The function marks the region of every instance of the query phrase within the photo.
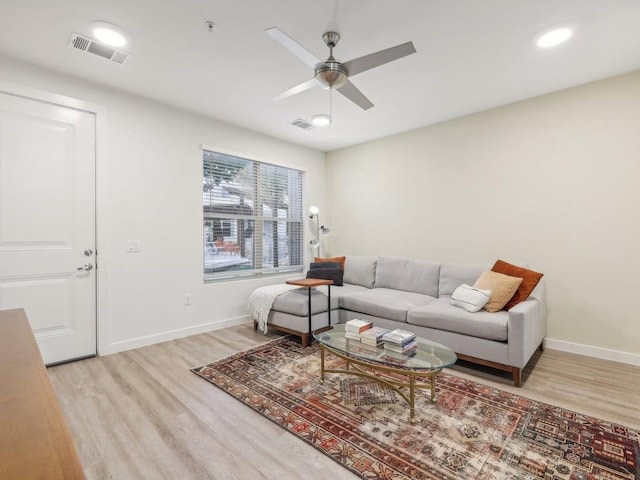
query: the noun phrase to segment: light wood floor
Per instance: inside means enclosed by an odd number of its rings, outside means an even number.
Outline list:
[[[190,372],[190,368],[202,365],[269,340],[247,324],[116,354],[53,367],[48,370],[53,386],[73,435],[87,479],[145,480],[150,479],[240,479],[244,480],[257,479],[353,479],[358,478],[308,445]],[[640,429],[640,367],[599,360],[551,350],[537,354],[523,374],[523,388],[510,387],[509,375],[468,365],[458,365],[449,372],[532,398]]]

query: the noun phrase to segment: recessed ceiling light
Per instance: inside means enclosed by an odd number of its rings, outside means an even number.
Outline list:
[[[313,115],[311,118],[311,123],[315,126],[325,126],[330,124],[331,122],[331,118],[329,115],[325,114],[316,114],[318,115]]]
[[[94,36],[97,40],[109,46],[116,47],[123,47],[127,42],[126,37],[123,31],[115,25],[101,21],[91,22],[91,29]]]
[[[536,42],[538,47],[543,48],[547,48],[556,46],[565,42],[572,36],[572,30],[568,28],[560,28],[548,32],[540,36]]]

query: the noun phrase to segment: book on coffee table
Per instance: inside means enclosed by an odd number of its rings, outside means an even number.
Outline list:
[[[345,331],[345,338],[352,340],[359,341],[361,341],[361,338],[359,333],[355,332]]]
[[[395,329],[383,335],[382,339],[385,343],[389,343],[397,345],[404,345],[410,342],[416,338],[415,334],[411,332],[405,330],[399,329]]]
[[[365,344],[375,346],[381,345],[383,336],[391,330],[380,327],[374,326],[360,333],[360,341]]]
[[[387,350],[399,353],[407,353],[416,350],[418,345],[416,340],[414,339],[404,345],[400,345],[389,343],[384,342],[384,348]]]
[[[367,321],[358,319],[353,319],[345,322],[345,332],[351,332],[360,333],[372,327],[373,323],[371,321]]]

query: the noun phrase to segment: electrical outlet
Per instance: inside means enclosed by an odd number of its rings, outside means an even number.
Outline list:
[[[192,294],[190,293],[185,293],[184,296],[184,305],[191,305],[192,303]]]
[[[129,240],[128,243],[128,252],[131,253],[136,253],[140,252],[140,240]]]

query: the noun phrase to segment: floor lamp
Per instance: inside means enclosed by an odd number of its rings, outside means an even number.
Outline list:
[[[309,210],[309,218],[313,220],[315,217],[316,234],[315,238],[310,241],[310,246],[314,249],[318,249],[318,254],[316,255],[320,258],[321,254],[320,248],[321,244],[321,236],[324,237],[328,236],[330,233],[330,228],[320,224],[319,215],[319,210],[317,206],[311,206]]]

